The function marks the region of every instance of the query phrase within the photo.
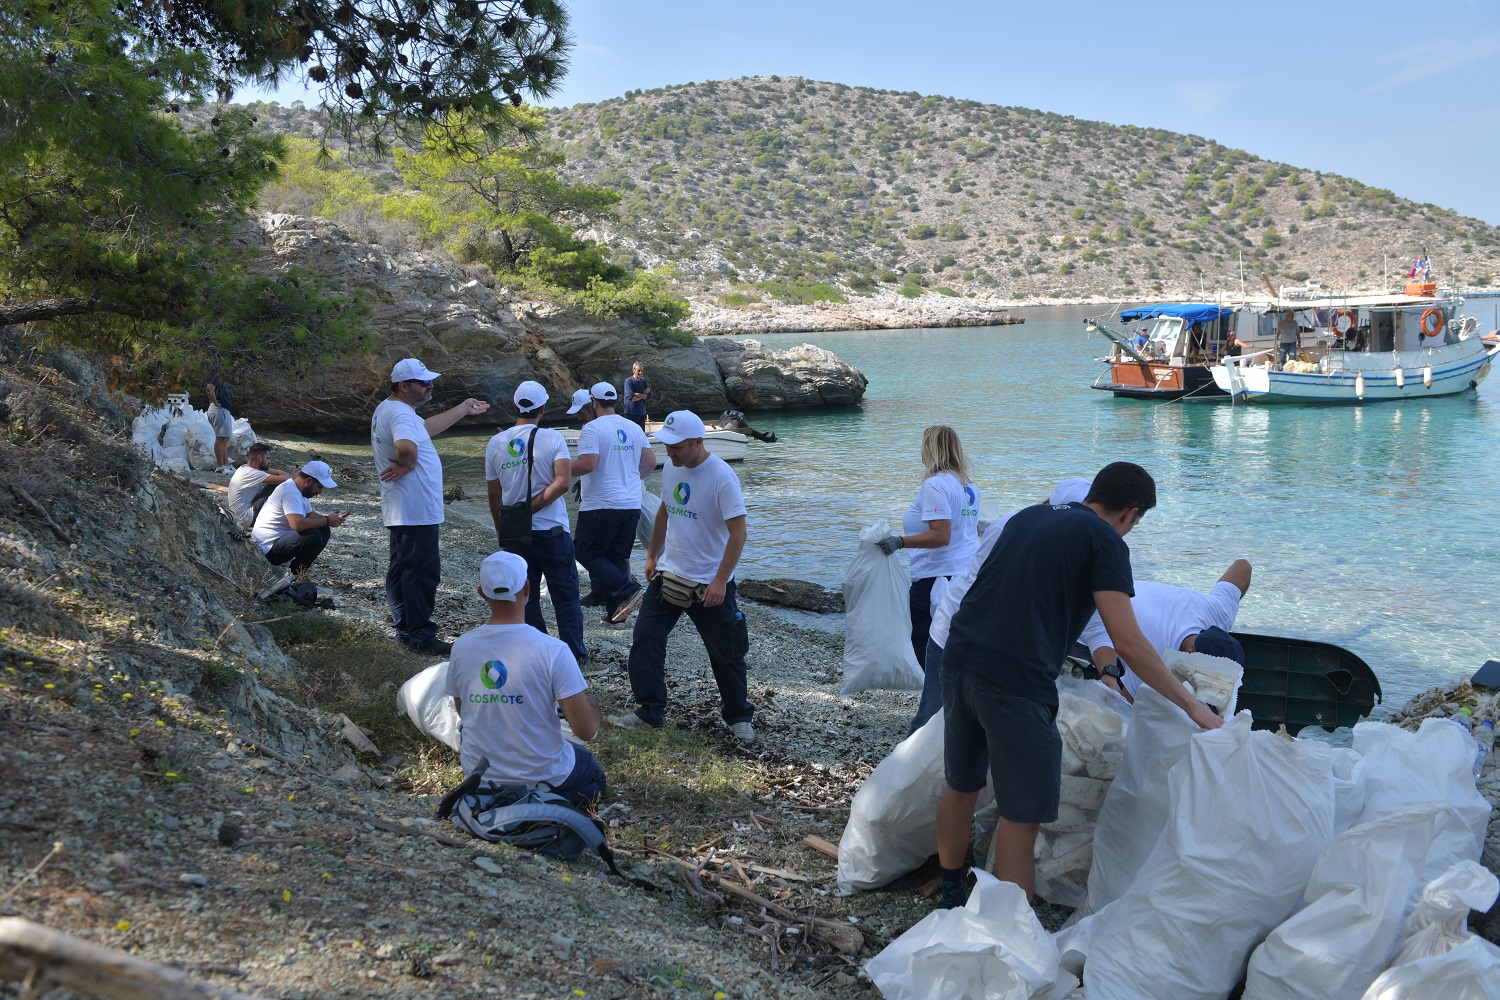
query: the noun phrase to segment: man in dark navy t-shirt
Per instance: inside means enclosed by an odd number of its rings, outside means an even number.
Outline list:
[[[938,846],[943,878],[942,907],[962,905],[970,827],[977,797],[992,772],[1001,819],[995,841],[994,874],[1032,893],[1035,875],[1033,852],[1039,825],[1057,819],[1061,772],[1061,740],[1055,724],[1058,701],[1056,681],[1068,650],[1097,607],[1118,652],[1134,665],[1136,657],[1148,665],[1136,674],[1205,728],[1217,728],[1223,721],[1181,685],[1141,633],[1129,604],[1134,592],[1126,535],[1156,502],[1154,481],[1144,468],[1119,461],[1099,471],[1083,503],[1030,506],[1011,517],[953,617],[942,663],[946,788],[938,809]]]

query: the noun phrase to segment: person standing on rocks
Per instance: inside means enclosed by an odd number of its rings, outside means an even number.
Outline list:
[[[590,750],[563,737],[559,709],[576,738],[591,740],[599,728],[600,709],[567,645],[536,630],[524,621],[529,597],[528,568],[521,556],[503,551],[488,556],[480,566],[478,591],[491,610],[489,621],[463,634],[453,643],[445,693],[454,698],[462,723],[459,759],[465,775],[473,775],[486,760],[483,784],[517,784],[546,787],[578,806],[602,796],[608,780]]]
[[[390,377],[392,393],[375,408],[371,424],[371,440],[376,468],[379,472],[383,521],[389,532],[389,559],[386,580],[386,594],[398,640],[423,654],[446,654],[452,646],[437,639],[437,628],[432,619],[441,572],[438,531],[444,520],[441,462],[431,441],[465,416],[483,414],[490,405],[473,397],[425,420],[417,415],[415,408],[431,401],[433,381],[441,374],[429,371],[419,359],[406,358],[394,364]]]
[[[228,457],[228,448],[233,432],[232,395],[216,374],[211,376],[206,386],[209,403],[206,414],[215,434],[214,444],[215,472],[232,475],[235,470]]]
[[[648,403],[651,392],[642,363],[637,361],[632,364],[632,375],[625,380],[623,388],[624,398],[621,414],[644,430],[647,416]]]
[[[703,640],[722,699],[721,714],[736,740],[754,741],[753,708],[747,697],[747,625],[736,604],[733,574],[746,540],[746,510],[739,480],[723,460],[709,453],[703,443],[705,428],[702,419],[687,410],[671,413],[655,436],[666,445],[668,460],[662,471],[662,496],[644,566],[648,584],[640,606],[628,662],[632,692],[638,706],[635,712],[609,718],[612,723],[625,728],[662,727],[668,695],[665,678],[666,640],[685,611]]]
[[[1156,502],[1155,482],[1141,466],[1116,461],[1097,473],[1082,503],[1040,504],[1019,511],[1008,520],[952,619],[941,665],[946,785],[937,809],[937,839],[942,885],[941,909],[963,905],[968,893],[965,882],[973,814],[978,795],[992,777],[1000,810],[991,869],[997,878],[1019,885],[1031,899],[1035,880],[1034,846],[1040,825],[1057,820],[1060,797],[1062,743],[1056,724],[1058,701],[1056,681],[1069,648],[1097,609],[1115,648],[1146,682],[1206,730],[1220,727],[1223,721],[1175,678],[1138,627],[1130,601],[1135,589],[1125,537]]]
[[[610,383],[601,382],[591,386],[589,406],[574,408],[592,411],[593,417],[580,432],[577,458],[571,462],[572,476],[581,477],[581,500],[577,522],[577,557],[593,580],[594,592],[604,597],[606,622],[621,624],[640,606],[644,590],[631,576],[630,557],[641,509],[641,482],[655,467],[655,454],[642,428],[614,412],[619,395]]]
[[[515,391],[513,401],[517,411],[515,425],[494,435],[486,447],[485,471],[489,504],[501,548],[515,551],[526,562],[531,595],[525,605],[525,622],[542,633],[547,631],[539,594],[541,581],[545,577],[557,620],[558,634],[581,666],[589,659],[584,644],[576,557],[564,497],[571,483],[571,462],[566,442],[559,431],[541,427],[549,396],[545,388],[535,381],[525,381]],[[529,531],[512,538],[502,513],[504,507],[521,503],[529,499]]]

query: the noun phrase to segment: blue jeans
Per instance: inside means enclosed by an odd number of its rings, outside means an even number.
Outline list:
[[[520,553],[527,564],[530,593],[525,611],[525,622],[546,633],[547,627],[541,608],[540,583],[545,576],[557,621],[558,635],[568,646],[580,666],[587,662],[588,657],[583,640],[583,622],[574,547],[571,536],[565,530],[554,533],[550,530],[532,531],[532,545]]]
[[[641,510],[637,507],[632,509],[603,509],[578,512],[575,546],[578,560],[591,576],[594,590],[605,599],[606,615],[610,614],[640,586],[631,578],[630,555]]]
[[[941,666],[944,647],[939,646],[929,638],[923,663],[924,681],[917,712],[912,721],[907,732],[908,738],[918,730],[943,706],[942,695]]]
[[[911,622],[910,641],[918,664],[925,667],[925,657],[928,646],[930,625],[932,620],[931,609],[931,594],[937,577],[929,577],[911,581],[909,589],[909,606]]]
[[[552,791],[562,796],[576,806],[596,800],[603,795],[607,787],[607,778],[598,762],[589,750],[571,741],[567,741],[575,756],[574,768],[563,782],[552,787]]]
[[[386,594],[398,640],[411,645],[420,645],[436,639],[436,625],[432,622],[437,589],[441,576],[439,545],[439,524],[389,527],[389,561],[386,579]]]
[[[696,602],[690,609],[683,609],[660,600],[661,582],[659,577],[648,584],[635,625],[628,663],[632,692],[638,706],[636,713],[643,721],[655,726],[663,726],[668,694],[665,678],[666,649],[668,636],[684,612],[691,619],[703,642],[721,697],[721,715],[727,724],[752,721],[753,708],[747,697],[748,684],[745,657],[748,647],[748,631],[743,615],[737,610],[734,581],[727,583],[725,600],[720,606],[710,608]]]
[[[280,565],[290,563],[289,568],[293,573],[300,573],[311,565],[326,546],[331,536],[330,527],[324,526],[300,532],[295,538],[288,535],[278,539],[266,553],[267,561],[273,565]]]

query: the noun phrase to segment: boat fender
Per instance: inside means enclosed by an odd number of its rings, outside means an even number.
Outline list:
[[[1335,316],[1333,320],[1333,329],[1341,336],[1345,335],[1354,328],[1355,322],[1355,318],[1351,312],[1347,310],[1341,310]]]
[[[1423,382],[1425,387],[1429,389],[1431,388],[1433,383],[1432,370],[1431,366],[1426,366],[1423,370]]]
[[[1442,333],[1445,325],[1445,320],[1440,310],[1433,308],[1428,308],[1421,313],[1420,324],[1423,335],[1429,337],[1435,337]]]
[[[1485,361],[1478,369],[1474,383],[1475,386],[1486,378],[1491,369],[1491,362]]]
[[[1398,389],[1404,388],[1405,382],[1405,375],[1404,370],[1397,368],[1394,372],[1395,383]]]
[[[1357,398],[1363,400],[1365,393],[1365,380],[1362,372],[1359,372],[1356,377],[1355,384],[1355,389]]]

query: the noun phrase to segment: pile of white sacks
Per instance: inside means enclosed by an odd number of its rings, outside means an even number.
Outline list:
[[[132,422],[132,441],[148,455],[154,465],[185,475],[192,471],[211,471],[215,470],[214,447],[215,434],[205,412],[185,404],[147,408]],[[229,458],[236,463],[244,462],[249,447],[257,440],[249,421],[244,418],[236,418],[229,447]]]
[[[1500,949],[1466,931],[1467,912],[1488,910],[1500,889],[1494,876],[1477,864],[1490,812],[1472,777],[1473,741],[1451,721],[1429,720],[1415,733],[1382,723],[1360,723],[1350,749],[1253,730],[1248,713],[1240,713],[1215,732],[1201,732],[1182,711],[1143,687],[1125,731],[1122,760],[1099,808],[1092,832],[1099,840],[1075,921],[1055,936],[1045,933],[1019,889],[983,875],[966,908],[932,913],[869,962],[866,970],[888,1000],[967,997],[1120,1000],[1159,997],[1223,1000],[1243,981],[1246,1000],[1442,998],[1500,1000]],[[942,786],[941,733],[930,724],[895,750],[857,794],[840,850],[839,879],[846,890],[885,884],[924,862],[936,845],[928,830]],[[1079,830],[1057,831],[1041,849],[1039,875],[1070,849]],[[1057,891],[1055,863],[1051,883],[1039,878],[1039,896]],[[1061,875],[1076,884],[1077,868]]]

